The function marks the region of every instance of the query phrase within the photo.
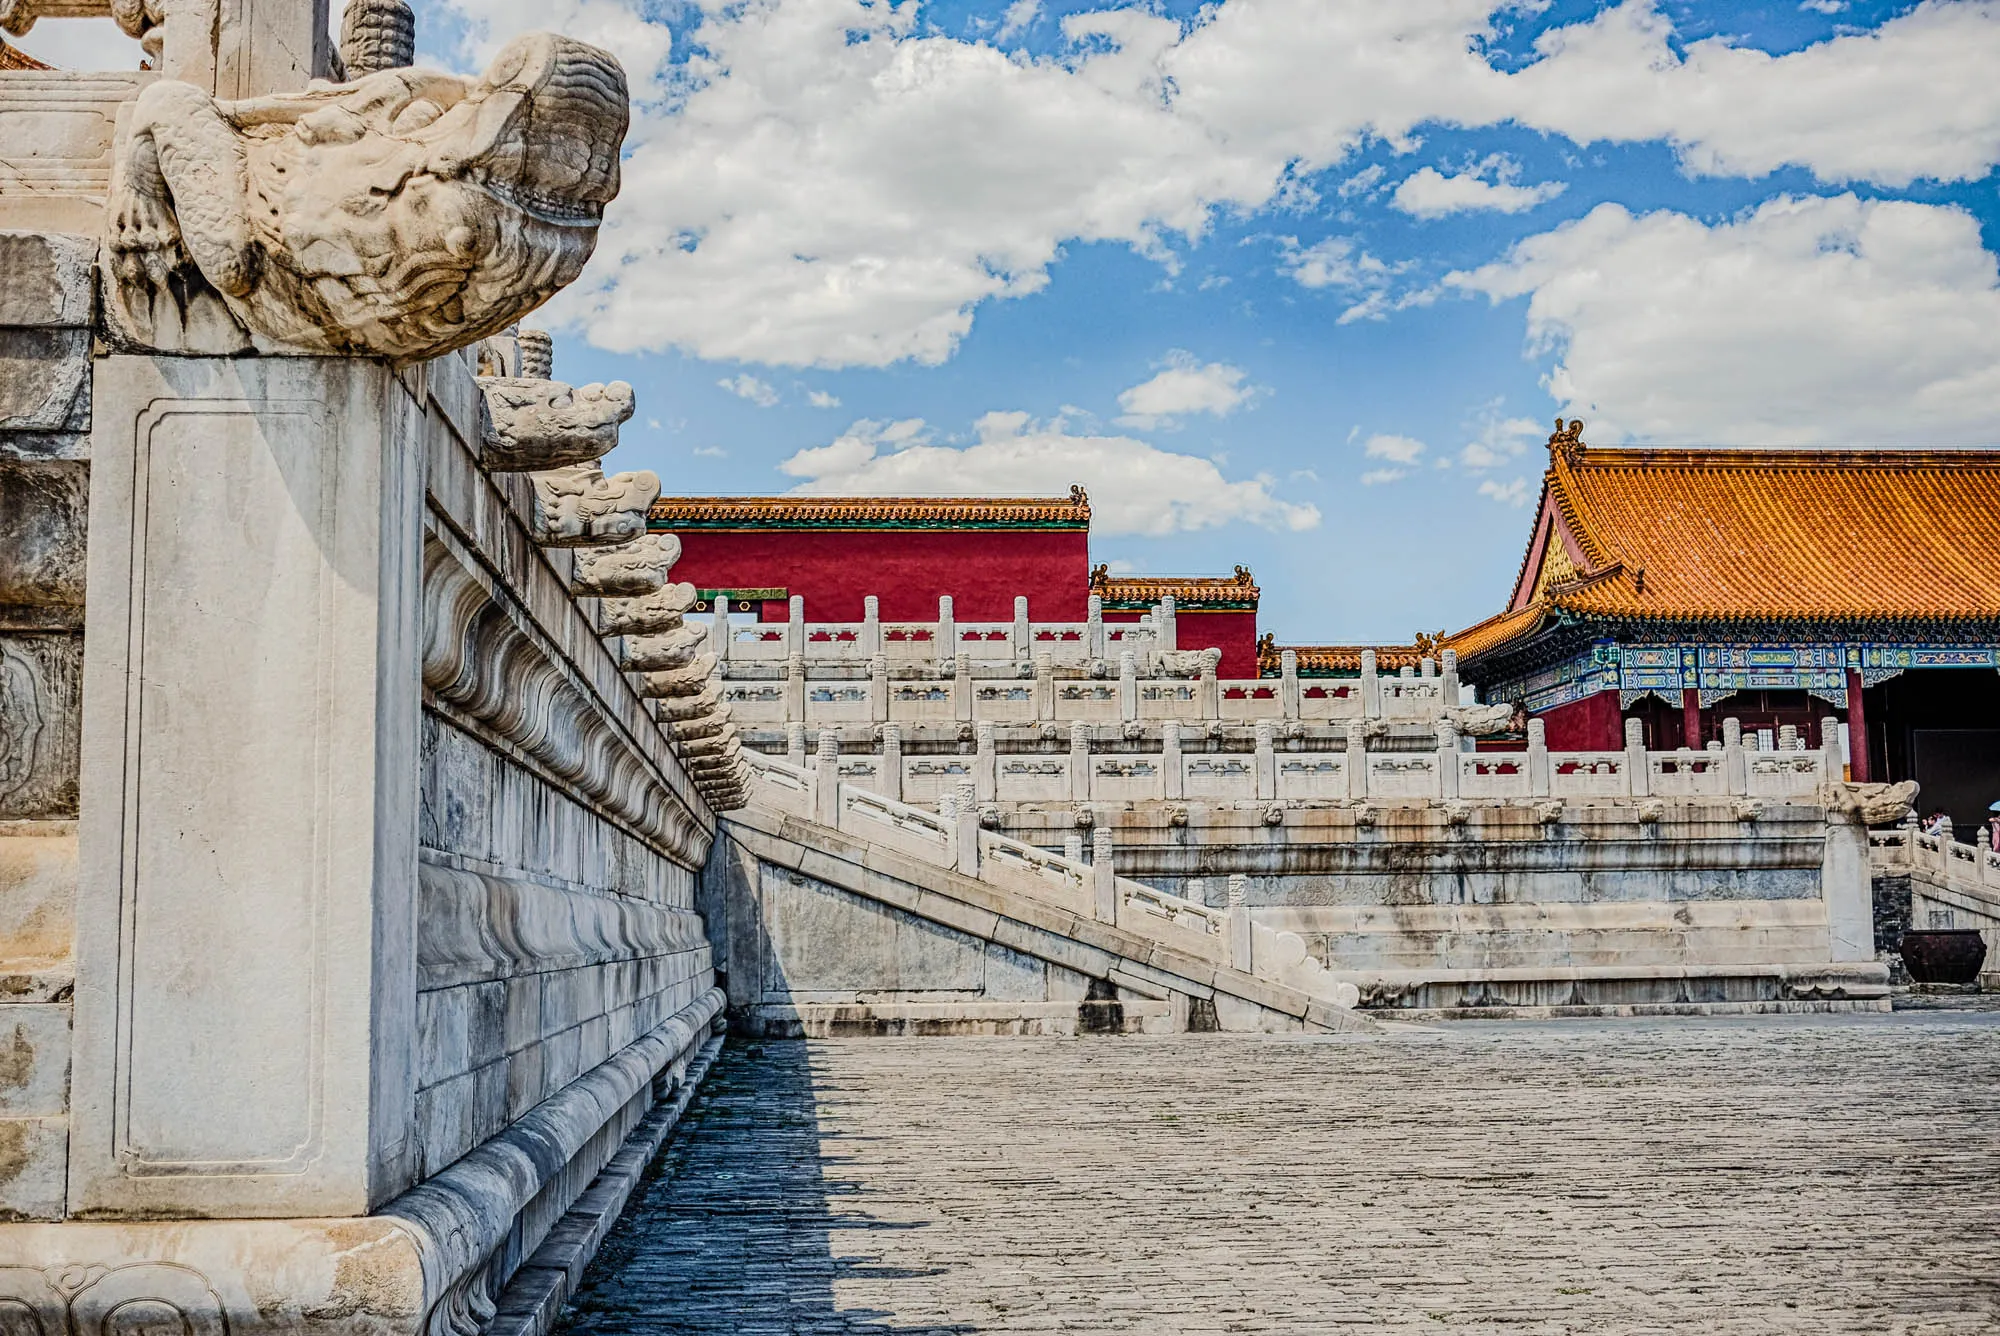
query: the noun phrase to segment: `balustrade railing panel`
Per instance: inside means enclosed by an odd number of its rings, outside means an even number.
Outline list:
[[[1057,722],[1079,721],[1092,722],[1117,720],[1121,717],[1118,682],[1096,680],[1086,681],[1059,681],[1053,687],[1053,712]]]
[[[1461,799],[1522,799],[1531,796],[1532,788],[1527,752],[1471,752],[1458,754],[1458,793]]]
[[[1555,797],[1578,797],[1593,796],[1624,797],[1632,794],[1631,776],[1628,771],[1629,759],[1626,752],[1565,752],[1549,754],[1549,794]]]
[[[1807,796],[1815,794],[1824,780],[1825,768],[1823,754],[1817,751],[1791,751],[1787,752],[1746,752],[1746,790],[1752,796],[1784,797]]]
[[[1090,792],[1093,800],[1107,802],[1161,800],[1165,794],[1163,758],[1158,755],[1100,755],[1090,759]]]
[[[996,796],[999,801],[1032,802],[1041,801],[1056,802],[1069,800],[1073,793],[1069,758],[1065,755],[1006,755],[996,759]]]
[[[1249,754],[1231,753],[1204,753],[1182,756],[1181,761],[1183,773],[1183,793],[1186,798],[1240,801],[1254,799],[1256,795],[1255,757]]]
[[[975,758],[971,756],[924,756],[905,758],[904,763],[903,795],[905,803],[934,805],[943,794],[949,791],[960,781],[973,779],[975,771]]]
[[[1718,751],[1649,752],[1649,791],[1657,797],[1724,796],[1728,789],[1725,753]]]
[[[1289,753],[1276,756],[1276,796],[1281,799],[1314,800],[1340,800],[1351,796],[1345,753]],[[1247,796],[1254,797],[1254,775],[1251,781],[1252,792]]]
[[[1441,791],[1438,762],[1436,754],[1418,753],[1368,753],[1367,796],[1371,798],[1437,798]]]

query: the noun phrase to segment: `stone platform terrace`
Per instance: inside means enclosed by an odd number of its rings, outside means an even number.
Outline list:
[[[569,1336],[669,1333],[1382,1332],[1991,1334],[2000,1322],[2000,1013],[1930,1012],[1642,1022],[1466,1025],[1373,1038],[1216,1036],[733,1043],[660,1164],[606,1244],[566,1320]]]

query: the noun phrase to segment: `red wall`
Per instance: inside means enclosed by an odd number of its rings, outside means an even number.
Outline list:
[[[1536,716],[1545,722],[1547,748],[1551,750],[1582,751],[1609,751],[1623,749],[1623,729],[1617,691],[1600,693],[1556,707]]]
[[[951,595],[958,621],[1009,621],[1016,595],[1027,595],[1031,619],[1082,622],[1088,613],[1088,533],[1081,530],[889,530],[867,531],[775,530],[740,531],[675,530],[683,548],[671,578],[705,588],[783,588],[803,598],[807,621],[862,621],[864,596],[878,596],[883,621],[934,621],[940,596]],[[785,604],[777,601],[764,605],[764,620],[785,620]]]
[[[1253,611],[1212,611],[1176,609],[1177,645],[1183,649],[1220,648],[1223,652],[1217,676],[1226,679],[1244,679],[1258,677],[1256,649],[1258,616]],[[1103,615],[1106,622],[1136,622],[1143,615],[1137,612],[1109,611]]]

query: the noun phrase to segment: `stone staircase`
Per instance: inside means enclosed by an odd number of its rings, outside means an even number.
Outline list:
[[[1087,864],[983,829],[971,796],[952,795],[941,814],[925,811],[839,781],[833,766],[810,770],[755,757],[749,806],[729,815],[725,833],[763,867],[778,869],[1094,981],[1089,1002],[1124,998],[1136,1012],[1169,1018],[1150,1028],[1328,1032],[1372,1030],[1376,1023],[1354,1010],[1358,990],[1312,961],[1299,937],[1254,924],[1241,902],[1219,910],[1114,875],[1103,831],[1097,857]],[[863,1000],[790,1003],[799,1034],[883,1028],[883,1019],[916,1014],[885,975],[883,988],[858,990]],[[951,1005],[919,1004],[928,1029],[951,1029]]]

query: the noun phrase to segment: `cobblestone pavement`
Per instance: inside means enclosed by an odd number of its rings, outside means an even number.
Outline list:
[[[2000,1015],[1927,1012],[1891,1016],[1460,1026],[1380,1038],[924,1039],[734,1045],[593,1267],[569,1317],[569,1336],[623,1333],[1374,1332],[2000,1333]]]

